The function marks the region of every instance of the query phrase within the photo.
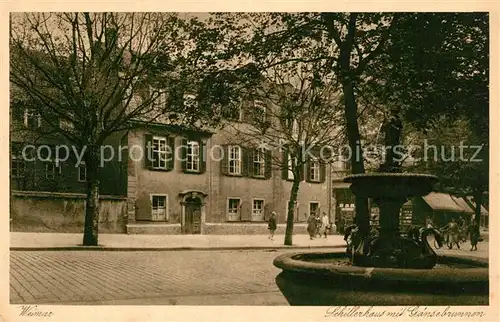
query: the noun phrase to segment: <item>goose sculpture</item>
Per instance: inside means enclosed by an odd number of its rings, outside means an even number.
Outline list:
[[[390,236],[374,236],[363,238],[359,235],[359,230],[355,228],[351,229],[346,239],[347,243],[347,254],[355,266],[395,268],[428,269],[434,267],[437,262],[438,256],[430,245],[429,240],[431,235],[434,237],[437,247],[443,246],[443,238],[440,232],[434,228],[412,227],[408,231],[408,237]]]

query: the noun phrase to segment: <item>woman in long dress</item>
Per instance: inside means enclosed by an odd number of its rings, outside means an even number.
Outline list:
[[[308,219],[307,222],[308,223],[307,230],[310,236],[311,241],[315,236],[316,232],[316,220],[315,216],[311,214]]]
[[[480,236],[479,226],[478,226],[476,221],[474,220],[472,220],[471,224],[468,229],[469,235],[470,233],[471,249],[469,250],[474,251],[472,250],[477,250],[477,244],[479,240]]]

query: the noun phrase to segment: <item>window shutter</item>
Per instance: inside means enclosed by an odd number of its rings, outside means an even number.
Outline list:
[[[245,149],[247,150],[246,154],[247,154],[246,158],[247,166],[248,176],[253,176],[254,174],[254,154],[258,152],[257,150],[253,149]]]
[[[266,179],[267,179],[271,178],[272,174],[272,158],[271,151],[269,150],[265,150],[265,175]]]
[[[243,102],[241,106],[241,116],[242,122],[248,123],[251,122],[252,118],[252,112],[251,114],[252,108],[252,107],[249,102]]]
[[[175,138],[173,137],[167,137],[168,152],[171,152],[167,154],[167,168],[168,170],[172,170],[174,169],[176,157],[175,152]]]
[[[305,181],[307,182],[311,182],[310,174],[311,170],[311,163],[308,159],[304,164],[303,166],[304,166],[306,170],[305,175]]]
[[[249,172],[250,168],[249,162],[249,158],[252,154],[252,150],[248,148],[244,147],[241,147],[241,171],[241,175],[244,176],[248,176],[252,174],[253,173]]]
[[[288,158],[288,151],[285,149],[282,154],[283,155],[282,166],[282,175],[283,179],[287,180],[288,178]]]
[[[247,104],[246,102],[242,102],[240,106],[240,121],[245,123],[246,122],[247,122]]]
[[[206,142],[202,141],[200,141],[199,144],[200,144],[200,148],[199,152],[200,156],[200,173],[204,173],[206,170],[206,159],[207,159],[205,154],[206,152]]]
[[[180,148],[181,154],[181,159],[182,169],[184,172],[187,168],[187,159],[186,161],[187,153],[187,139],[182,139],[181,144],[181,150]]]
[[[153,163],[152,146],[153,142],[152,141],[152,135],[150,134],[145,134],[145,140],[144,138],[145,147],[144,152],[145,150],[144,158],[145,162],[145,166],[147,169],[151,169],[153,167]]]
[[[134,208],[135,212],[135,219],[138,221],[150,221],[152,218],[152,201],[150,195],[148,199],[147,197],[147,200],[142,200],[139,202],[135,202]]]
[[[220,163],[221,169],[220,169],[222,174],[227,175],[229,174],[229,168],[228,170],[229,163],[228,161],[229,149],[228,145],[223,145],[221,150],[220,151],[222,154]]]
[[[326,168],[327,164],[323,162],[320,161],[320,165],[319,163],[320,169],[320,183],[324,183],[326,180]]]
[[[248,201],[243,201],[241,204],[240,213],[240,217],[241,221],[249,221],[251,220],[252,204]]]

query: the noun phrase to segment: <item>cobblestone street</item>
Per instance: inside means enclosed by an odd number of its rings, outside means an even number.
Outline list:
[[[285,252],[298,250],[215,250],[211,251],[10,251],[10,298],[12,304],[30,303],[45,304],[76,304],[139,305],[143,304],[168,305],[288,305],[275,283],[275,278],[280,271],[272,265],[274,257]],[[478,251],[470,252],[468,243],[463,244],[460,250],[456,249],[450,250],[446,247],[436,250],[437,254],[481,257],[488,258],[488,242],[478,244]]]
[[[128,304],[219,304],[230,303],[234,304],[287,305],[286,301],[276,287],[274,279],[280,270],[272,265],[273,258],[284,251],[202,251],[118,252],[82,251],[12,251],[11,255],[10,284],[10,293],[11,303],[53,303],[118,304],[122,302]]]

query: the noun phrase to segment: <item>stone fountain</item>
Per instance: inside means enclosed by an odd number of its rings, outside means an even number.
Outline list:
[[[440,233],[435,229],[422,227],[414,237],[401,237],[399,229],[399,216],[402,205],[410,198],[424,196],[430,192],[438,181],[438,177],[423,174],[402,173],[390,154],[385,163],[381,165],[378,172],[352,175],[345,178],[344,182],[351,184],[350,188],[356,197],[371,198],[380,208],[380,228],[378,237],[363,235],[356,228],[349,234],[347,252],[294,253],[281,255],[274,260],[274,265],[283,271],[275,278],[278,286],[291,305],[320,305],[324,306],[351,305],[489,305],[489,295],[488,261],[466,257],[448,256],[438,256],[429,244],[429,238],[433,235],[438,245],[442,242]],[[395,125],[391,123],[386,138],[393,147],[399,140],[399,134],[390,131]]]

